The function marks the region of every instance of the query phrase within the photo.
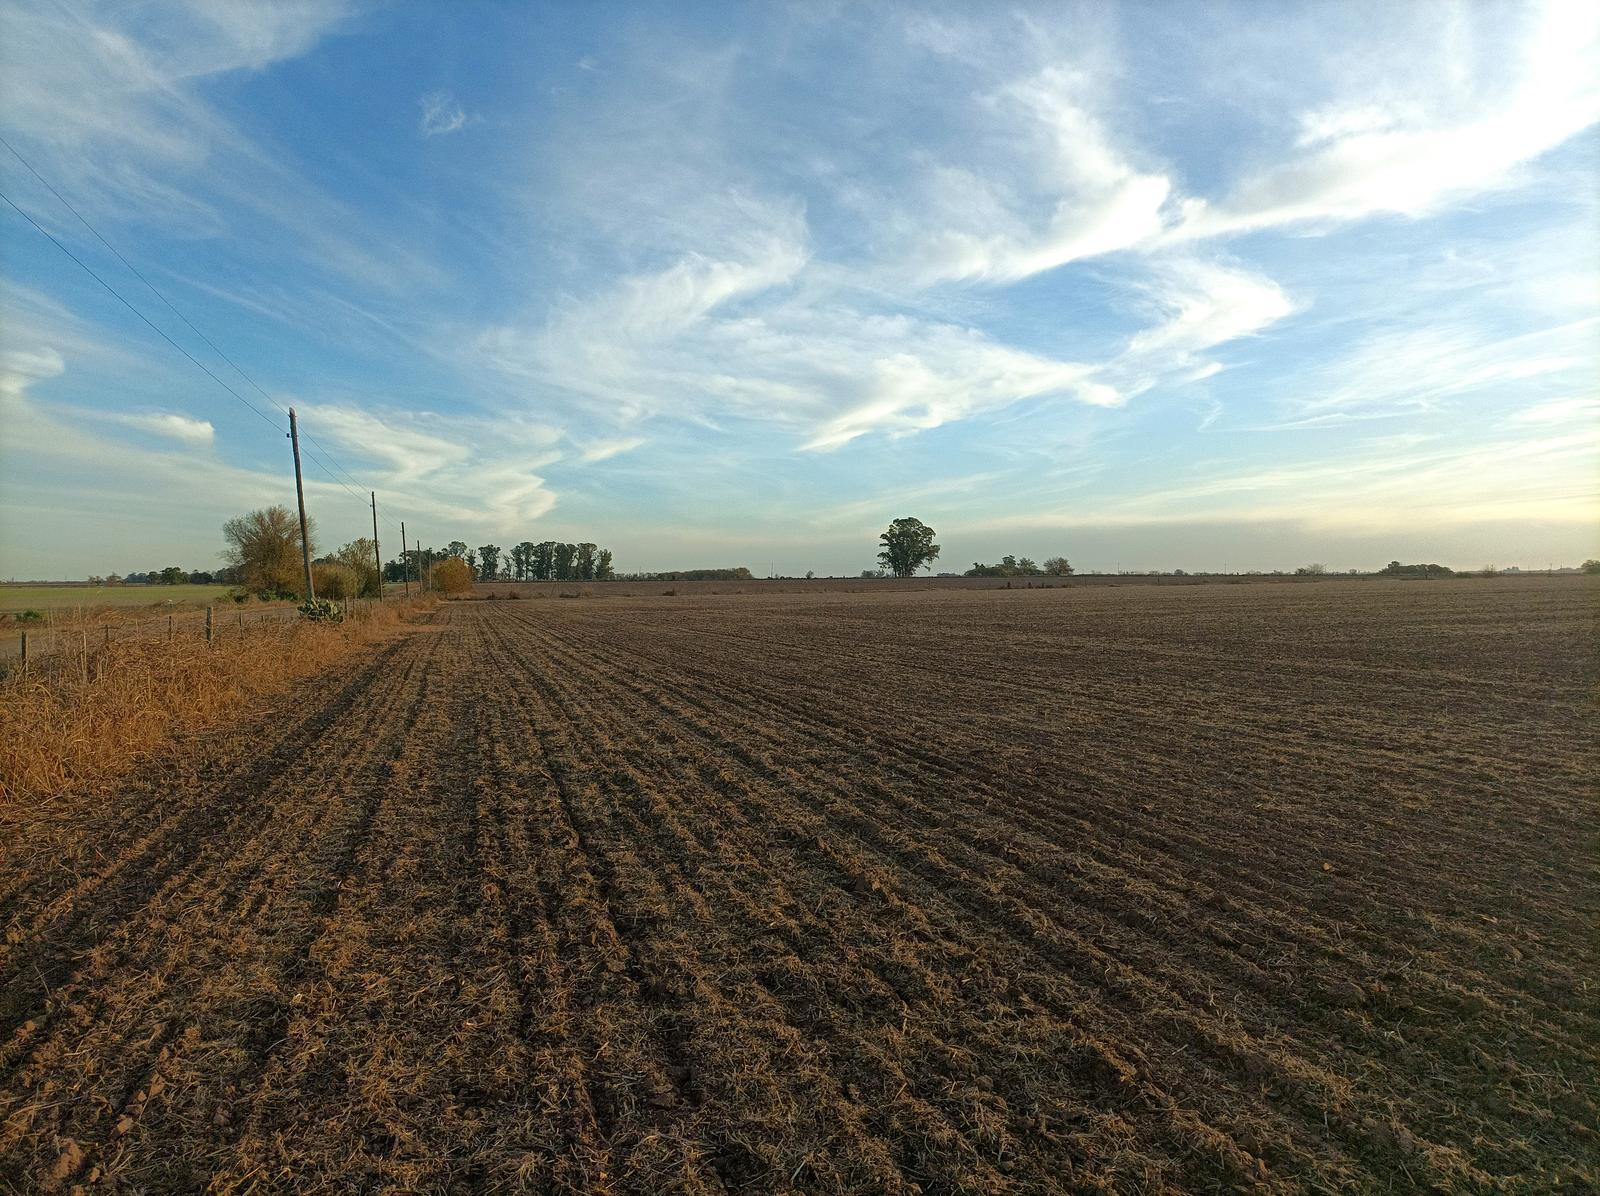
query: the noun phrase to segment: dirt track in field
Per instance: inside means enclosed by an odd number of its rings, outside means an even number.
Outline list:
[[[0,1190],[613,1192],[1546,1191],[1600,1184],[1600,1043],[1594,637],[1600,587],[1553,581],[740,596],[451,604],[355,672],[314,682],[230,734],[187,743],[118,785],[0,817]]]

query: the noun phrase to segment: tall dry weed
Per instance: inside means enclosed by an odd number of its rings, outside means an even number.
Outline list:
[[[15,673],[0,682],[0,802],[41,801],[72,784],[113,775],[167,740],[176,730],[214,725],[238,714],[251,700],[283,690],[297,680],[319,672],[364,645],[391,633],[430,602],[378,604],[363,610],[359,619],[334,626],[297,620],[239,630],[223,626],[211,646],[195,635],[168,642],[113,642],[92,650],[86,680],[77,657],[57,657],[28,673]]]

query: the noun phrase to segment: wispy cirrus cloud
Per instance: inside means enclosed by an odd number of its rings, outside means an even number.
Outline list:
[[[459,101],[452,93],[442,90],[426,92],[419,100],[421,111],[419,130],[422,136],[426,138],[454,133],[467,126],[472,121]]]
[[[1600,79],[1595,70],[1600,44],[1600,13],[1590,4],[1555,2],[1528,9],[1532,19],[1503,46],[1484,47],[1477,58],[1466,51],[1474,36],[1496,38],[1494,34],[1465,27],[1465,11],[1455,14],[1456,25],[1431,53],[1410,45],[1383,50],[1394,57],[1392,78],[1416,80],[1412,88],[1395,88],[1382,96],[1336,101],[1299,113],[1299,136],[1282,160],[1249,173],[1218,201],[1192,197],[1182,201],[1182,218],[1169,235],[1180,240],[1220,236],[1291,223],[1332,224],[1384,213],[1421,217],[1454,199],[1498,187],[1519,167],[1600,121]],[[1495,68],[1502,62],[1509,64],[1508,78]]]
[[[113,413],[102,417],[110,422],[196,447],[209,447],[215,439],[215,428],[210,421],[169,412],[137,412],[133,413]]]

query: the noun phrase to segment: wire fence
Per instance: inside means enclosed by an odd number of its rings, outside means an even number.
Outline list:
[[[56,671],[68,664],[88,670],[96,653],[118,644],[216,642],[227,637],[267,633],[292,625],[303,618],[297,606],[286,604],[251,609],[240,606],[211,606],[131,621],[94,621],[81,617],[58,617],[12,626],[0,640],[0,677],[33,670]],[[380,603],[404,599],[353,598],[338,604],[345,620],[363,622]]]

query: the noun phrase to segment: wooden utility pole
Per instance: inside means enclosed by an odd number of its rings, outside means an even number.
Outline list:
[[[402,539],[402,564],[403,579],[405,590],[405,597],[409,600],[410,594],[409,580],[410,566],[406,541],[405,524],[402,520],[400,524]]]
[[[377,567],[378,595],[379,599],[383,599],[383,567],[379,548],[378,527],[376,509],[375,491],[371,492],[373,521],[375,562]]]
[[[295,473],[299,519],[302,541],[302,551],[307,601],[315,601],[315,596],[309,549],[309,533],[304,501],[301,465],[298,443],[296,412],[292,406],[289,410],[290,431],[288,436],[291,440]]]

